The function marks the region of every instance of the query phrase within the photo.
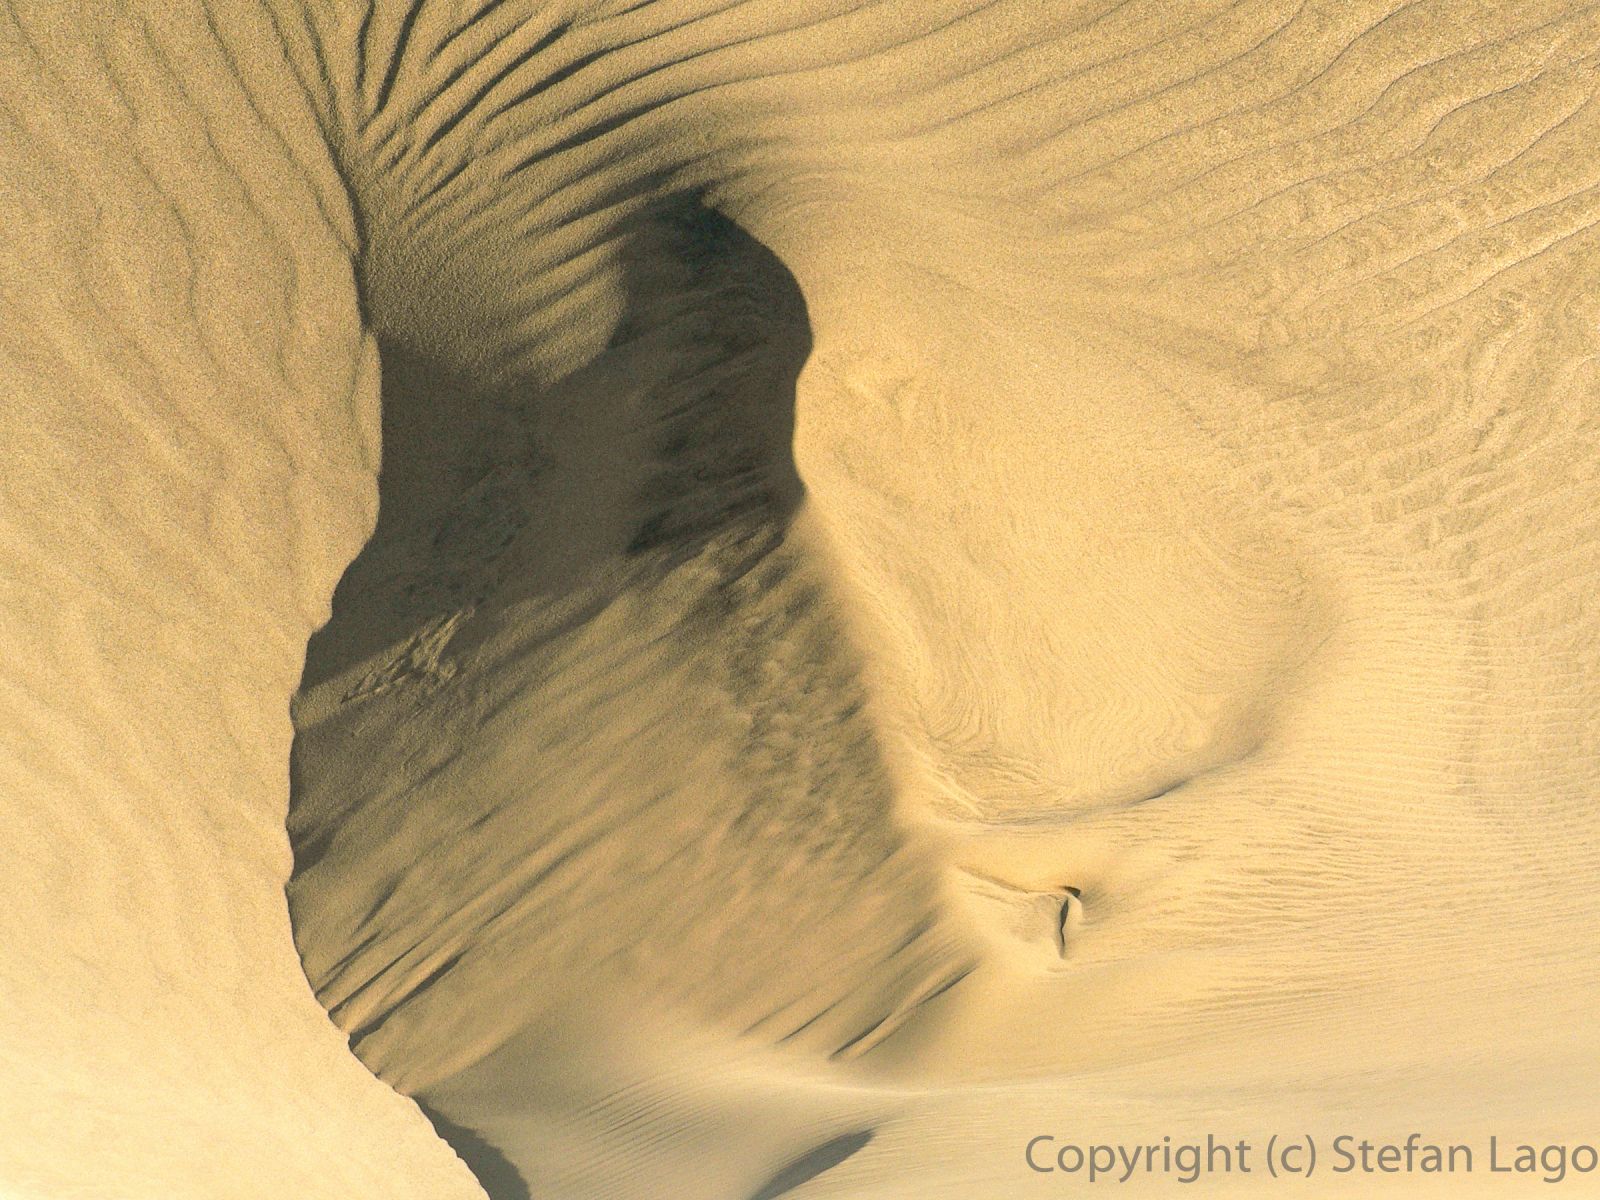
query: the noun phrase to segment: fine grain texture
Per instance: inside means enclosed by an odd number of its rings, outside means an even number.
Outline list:
[[[1028,1137],[1118,1141],[1336,1133],[1593,1140],[1600,754],[1600,7],[1568,0],[613,0],[128,0],[100,5],[23,0],[0,11],[0,633],[0,848],[0,1187],[26,1197],[471,1197],[499,1200],[1012,1199],[1088,1185],[1027,1168]],[[1512,1195],[1526,1180],[1324,1177],[1318,1196]],[[1226,1197],[1293,1186],[1236,1174],[1191,1190]],[[1136,1176],[1118,1194],[1171,1195],[1172,1181]]]

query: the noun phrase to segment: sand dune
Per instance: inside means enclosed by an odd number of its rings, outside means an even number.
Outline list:
[[[1316,1195],[1515,1195],[1543,1183],[1487,1169],[1487,1143],[1597,1144],[1594,1092],[1600,707],[1600,353],[1600,8],[1582,4],[757,0],[51,3],[24,0],[0,14],[0,396],[4,397],[0,811],[0,1191],[24,1197],[1013,1198],[1090,1185],[1029,1167],[1025,1146],[1308,1136],[1472,1143],[1470,1175],[1323,1173]],[[1236,1169],[1189,1184],[1150,1170],[1105,1187],[1127,1195],[1257,1195],[1296,1185]]]

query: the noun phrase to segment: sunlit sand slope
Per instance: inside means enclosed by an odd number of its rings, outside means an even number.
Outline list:
[[[482,1193],[413,1107],[362,1070],[315,1001],[296,958],[282,889],[292,866],[284,825],[292,728],[288,712],[309,633],[326,618],[333,585],[372,527],[378,447],[378,361],[360,318],[351,264],[354,222],[312,107],[264,15],[243,6],[153,13],[94,4],[23,3],[0,13],[0,488],[0,796],[0,1192],[15,1197],[471,1197]]]
[[[374,7],[88,19],[30,10],[0,26],[23,63],[6,154],[34,241],[3,277],[29,322],[3,341],[21,517],[4,517],[18,667],[7,671],[18,931],[0,979],[16,996],[18,1178],[109,1189],[80,1151],[121,1138],[148,1194],[472,1194],[515,1197],[1023,1196],[1075,1186],[1022,1159],[1034,1134],[1088,1142],[1298,1132],[1592,1140],[1594,1027],[1600,642],[1600,356],[1600,8],[1564,3],[503,3],[386,0]],[[1428,1181],[1327,1177],[1319,1195],[1427,1195]],[[1181,1194],[1248,1195],[1264,1182],[1230,1175]],[[177,1154],[143,1144],[168,1127],[193,1135]],[[1436,1194],[1504,1194],[1481,1173]],[[1163,1196],[1182,1184],[1141,1176],[1120,1191]]]

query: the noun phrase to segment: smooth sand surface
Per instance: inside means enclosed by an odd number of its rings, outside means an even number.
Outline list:
[[[824,0],[234,2],[24,0],[0,13],[0,645],[0,1193],[22,1197],[736,1200],[1064,1195],[1087,1184],[1027,1168],[1025,1143],[1357,1136],[1475,1143],[1478,1169],[1454,1178],[1323,1173],[1317,1196],[1519,1195],[1545,1185],[1486,1171],[1486,1141],[1597,1144],[1600,813],[1600,8],[1579,3]],[[1129,1196],[1305,1193],[1257,1173],[1094,1185]]]

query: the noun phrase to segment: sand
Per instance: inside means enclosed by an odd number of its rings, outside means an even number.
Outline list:
[[[0,15],[0,487],[0,786],[0,1194],[22,1197],[727,1199],[1060,1196],[1085,1180],[1030,1168],[1025,1147],[1312,1137],[1324,1154],[1317,1196],[1519,1195],[1547,1185],[1488,1168],[1487,1144],[1594,1145],[1600,766],[1600,352],[1600,10],[1575,3],[712,2],[21,2]],[[1470,1174],[1335,1173],[1334,1137],[1403,1143],[1409,1133],[1477,1151]],[[1288,1188],[1259,1164],[1185,1183],[1153,1169],[1091,1186],[1127,1196],[1268,1194]]]

